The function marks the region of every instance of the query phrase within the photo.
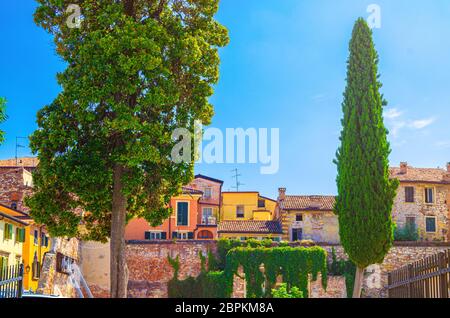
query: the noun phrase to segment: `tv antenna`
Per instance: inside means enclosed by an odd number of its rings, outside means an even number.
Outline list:
[[[21,148],[26,148],[26,146],[19,144],[19,140],[28,140],[28,137],[16,137],[15,154],[16,166],[18,166],[19,165],[18,160],[18,149]]]
[[[244,184],[239,181],[239,177],[243,175],[239,173],[237,168],[231,171],[234,172],[234,176],[233,174],[232,178],[235,179],[235,183],[236,185],[231,188],[237,189],[236,190],[238,193],[239,191],[239,187],[243,185],[246,185]]]

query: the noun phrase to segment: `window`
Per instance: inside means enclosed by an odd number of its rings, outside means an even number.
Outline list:
[[[0,255],[0,272],[2,272],[8,265],[8,261],[9,257],[5,255]]]
[[[209,224],[209,219],[213,217],[213,209],[209,207],[207,208],[203,208],[202,215],[202,224],[206,225]]]
[[[13,210],[17,210],[18,204],[17,206],[17,201],[16,203],[15,201],[11,203],[11,207]]]
[[[292,229],[292,240],[293,242],[297,241],[301,241],[303,239],[302,230],[303,229]]]
[[[186,202],[178,202],[177,205],[177,225],[180,226],[187,226],[189,225],[188,218],[189,213],[188,212],[189,204]]]
[[[207,199],[213,198],[212,197],[212,188],[210,187],[208,187],[204,189],[204,193],[203,197]]]
[[[210,231],[204,230],[203,230],[199,232],[198,237],[200,239],[213,239],[213,235]]]
[[[434,203],[434,193],[433,188],[426,188],[425,191],[425,203],[431,204]]]
[[[166,233],[164,232],[155,232],[147,231],[149,232],[145,232],[145,240],[165,240],[166,238]]]
[[[34,244],[37,245],[38,245],[39,236],[38,234],[38,230],[34,230]]]
[[[303,215],[301,214],[297,214],[296,217],[296,222],[302,222],[303,220]]]
[[[247,237],[240,237],[240,240],[244,242],[247,241]]]
[[[193,232],[173,232],[172,238],[176,238],[182,240],[189,240],[194,238]]]
[[[34,280],[38,280],[40,277],[40,269],[41,269],[39,260],[38,260],[36,252],[35,251],[34,258],[32,265],[32,279]]]
[[[13,225],[11,224],[5,223],[4,228],[4,240],[8,240],[12,239],[13,233]]]
[[[416,218],[414,217],[406,217],[406,226],[411,229],[415,229],[416,225]]]
[[[426,217],[426,232],[429,233],[436,233],[436,218],[434,217]]]
[[[245,216],[245,207],[242,205],[238,205],[236,208],[236,217],[239,218],[244,218]]]
[[[25,229],[20,228],[16,228],[16,237],[15,239],[17,243],[24,243],[25,241]]]
[[[413,203],[414,201],[414,187],[405,187],[405,202],[409,203]]]
[[[265,200],[263,199],[259,199],[258,202],[258,208],[265,208]]]

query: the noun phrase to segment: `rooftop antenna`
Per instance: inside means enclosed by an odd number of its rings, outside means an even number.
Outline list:
[[[29,138],[27,137],[16,137],[15,154],[16,166],[18,166],[19,165],[18,160],[18,148],[26,148],[26,146],[19,144],[19,140],[26,140]]]
[[[233,170],[231,171],[234,172],[234,176],[233,174],[232,178],[235,179],[236,185],[231,188],[233,188],[237,190],[235,191],[239,192],[239,187],[243,185],[246,185],[244,184],[239,181],[239,177],[243,175],[239,173],[237,168]]]

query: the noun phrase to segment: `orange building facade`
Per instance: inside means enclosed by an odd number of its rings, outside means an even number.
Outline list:
[[[217,238],[217,226],[220,213],[220,206],[221,194],[223,182],[219,180],[200,175],[197,175],[193,181],[188,186],[184,187],[181,195],[171,198],[170,205],[173,211],[172,215],[160,226],[156,227],[151,227],[149,223],[144,219],[138,218],[131,220],[128,224],[125,231],[125,239],[128,241],[145,241],[168,240],[176,239],[183,240],[211,240]]]

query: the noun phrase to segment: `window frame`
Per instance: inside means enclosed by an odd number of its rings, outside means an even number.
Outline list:
[[[425,204],[435,204],[435,194],[436,192],[434,187],[425,187],[424,192],[425,190],[425,194],[424,201],[425,199]],[[428,203],[429,195],[428,191],[431,190],[431,202],[429,202]]]
[[[190,215],[189,216],[190,209],[190,202],[186,201],[177,201],[176,204],[176,222],[177,226],[190,226],[190,219],[189,221]],[[188,224],[180,224],[178,209],[179,211],[179,204],[186,204],[187,206],[186,219],[186,223]]]
[[[264,199],[258,199],[258,208],[266,208],[266,200]],[[262,203],[262,204],[259,203],[263,202]]]
[[[303,214],[301,213],[297,213],[295,217],[295,221],[298,222],[303,222]],[[299,219],[300,216],[300,221]]]
[[[203,207],[202,210],[202,224],[208,224],[208,221],[209,217],[214,217],[214,209],[211,207]],[[207,217],[205,217],[205,210],[211,210],[211,214]]]
[[[203,190],[203,198],[206,199],[211,199],[213,196],[213,188],[211,187],[205,187]],[[209,195],[207,195],[207,191],[209,191]]]
[[[236,218],[239,219],[244,219],[245,217],[245,205],[236,205]],[[240,212],[239,209],[242,208],[242,216],[238,213]]]
[[[413,186],[406,186],[404,187],[405,195],[405,203],[415,203],[415,187]],[[411,201],[408,201],[408,190],[412,190],[412,195],[411,193],[412,199]]]
[[[425,232],[428,233],[436,233],[438,232],[437,225],[437,217],[435,216],[425,216]],[[434,231],[428,231],[428,222],[427,224],[428,219],[433,219],[434,221]]]

